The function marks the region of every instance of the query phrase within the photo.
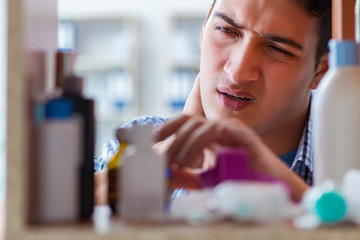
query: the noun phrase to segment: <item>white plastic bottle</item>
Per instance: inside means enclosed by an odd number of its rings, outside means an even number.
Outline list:
[[[354,41],[337,41],[331,40],[329,44],[330,50],[330,58],[329,56],[330,69],[321,81],[318,91],[315,97],[314,108],[314,135],[315,139],[314,146],[315,160],[314,158],[315,174],[315,184],[319,184],[323,182],[327,179],[331,179],[337,184],[341,184],[343,178],[347,170],[351,168],[360,168],[360,72],[357,45]]]
[[[80,158],[81,144],[80,140],[81,135],[79,119],[72,116],[72,106],[70,101],[66,99],[56,99],[50,101],[46,106],[46,118],[40,126],[38,139],[39,155],[36,168],[36,196],[34,214],[36,223],[61,223],[72,222],[78,220],[78,204],[79,186],[78,188]]]
[[[120,195],[120,215],[127,220],[154,220],[161,216],[164,210],[166,194],[166,186],[165,169],[166,163],[164,157],[157,153],[152,148],[152,131],[150,127],[136,125],[131,129],[117,129],[117,138],[121,141],[130,141],[129,145],[125,151],[123,159],[123,163],[120,168],[120,185],[118,183]]]

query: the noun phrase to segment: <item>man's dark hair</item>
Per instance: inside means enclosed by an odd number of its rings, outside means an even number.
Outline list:
[[[316,68],[320,62],[321,58],[324,54],[328,52],[328,42],[331,37],[331,28],[332,8],[331,10],[332,4],[332,0],[294,0],[297,2],[304,8],[309,15],[318,19],[318,28],[317,30],[319,38],[318,40],[316,54]]]
[[[291,0],[301,5],[310,16],[318,19],[318,27],[317,31],[319,36],[316,50],[315,65],[315,70],[320,62],[322,56],[328,52],[328,42],[331,37],[331,28],[332,0]],[[216,0],[214,0],[212,6],[211,10],[209,16],[215,6]]]

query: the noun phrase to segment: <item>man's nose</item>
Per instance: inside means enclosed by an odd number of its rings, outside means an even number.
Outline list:
[[[239,43],[230,50],[227,60],[224,67],[224,70],[228,75],[230,79],[233,83],[240,83],[246,81],[251,81],[258,80],[260,75],[260,66],[261,56],[260,50],[258,45],[250,41],[243,40],[245,41]]]

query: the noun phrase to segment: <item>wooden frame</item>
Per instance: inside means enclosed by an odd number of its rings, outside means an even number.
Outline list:
[[[332,38],[335,39],[339,40],[348,39],[354,39],[355,37],[355,16],[354,12],[355,4],[356,0],[333,0],[332,3],[333,12],[332,29]]]

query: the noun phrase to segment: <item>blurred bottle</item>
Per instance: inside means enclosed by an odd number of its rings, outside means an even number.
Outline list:
[[[78,183],[78,169],[80,162],[80,151],[81,147],[80,132],[80,121],[73,113],[73,106],[70,100],[64,99],[55,99],[49,101],[46,105],[46,116],[43,122],[39,126],[38,138],[39,156],[37,164],[36,185],[36,196],[34,214],[34,221],[41,223],[57,223],[72,222],[78,220]]]
[[[328,179],[334,180],[336,184],[340,184],[347,170],[351,168],[356,168],[360,169],[360,110],[359,106],[360,98],[360,72],[357,45],[354,41],[337,41],[331,40],[329,44],[330,50],[329,62],[331,67],[320,83],[315,99],[314,105],[315,109],[314,121],[315,151],[315,183],[319,184]]]
[[[68,76],[74,74],[74,58],[75,54],[72,50],[60,49],[56,54],[56,69],[55,84],[55,88],[58,90],[62,90],[64,87],[64,79]]]
[[[80,115],[82,120],[82,135],[81,162],[79,173],[79,184],[80,188],[79,207],[79,215],[81,219],[90,219],[94,206],[94,181],[93,177],[94,169],[94,158],[95,136],[95,115],[94,111],[95,105],[94,100],[84,98],[83,93],[83,78],[73,75],[68,75],[63,78],[63,97],[70,100],[74,107],[74,112]]]
[[[121,216],[127,220],[158,220],[158,217],[161,217],[165,207],[166,193],[166,178],[165,174],[166,162],[164,158],[152,149],[152,129],[146,126],[139,126],[135,125],[132,129],[118,129],[116,134],[118,140],[128,142],[129,144],[125,151],[122,165],[119,169],[120,175],[118,187],[119,187],[120,197],[118,200],[120,207]]]

